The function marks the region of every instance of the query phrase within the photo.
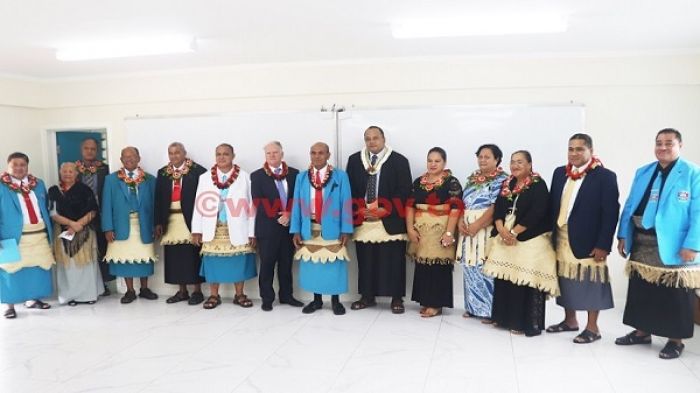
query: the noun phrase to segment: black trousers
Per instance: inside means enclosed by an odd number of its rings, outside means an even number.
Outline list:
[[[275,292],[273,287],[273,283],[275,268],[277,266],[279,290],[279,299],[282,301],[288,301],[292,296],[293,291],[292,280],[292,264],[294,252],[294,248],[291,235],[287,235],[279,238],[258,238],[258,253],[261,259],[259,278],[259,291],[263,303],[272,303],[275,299]]]
[[[406,241],[392,241],[383,243],[371,243],[355,242],[358,265],[358,291],[364,297],[371,298],[377,296],[404,297],[406,289]]]

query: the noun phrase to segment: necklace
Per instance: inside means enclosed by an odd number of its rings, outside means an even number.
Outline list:
[[[217,171],[217,167],[215,164],[211,169],[211,176],[213,184],[218,188],[223,190],[229,188],[236,180],[239,175],[240,170],[240,166],[233,164],[233,171],[230,177],[222,184],[218,179]]]

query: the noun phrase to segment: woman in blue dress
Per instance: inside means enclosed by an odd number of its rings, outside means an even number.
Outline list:
[[[486,243],[492,229],[493,221],[494,204],[501,190],[502,183],[508,176],[500,166],[503,154],[499,147],[493,144],[486,144],[479,147],[476,153],[479,168],[470,175],[463,188],[464,216],[458,223],[460,234],[460,243],[457,248],[457,256],[463,268],[465,313],[463,314],[465,318],[469,317],[490,318],[491,312],[493,292],[493,278],[484,275],[482,268]],[[491,321],[485,319],[485,324]]]

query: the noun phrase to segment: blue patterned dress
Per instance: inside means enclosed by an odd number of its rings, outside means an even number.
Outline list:
[[[491,315],[493,292],[493,278],[485,275],[482,270],[484,253],[483,242],[481,248],[471,244],[471,238],[463,237],[461,244],[461,257],[460,262],[463,268],[465,310],[470,315],[489,319]],[[464,186],[463,199],[465,206],[465,217],[469,215],[470,211],[487,209],[493,205],[500,192],[503,181],[509,176],[503,171],[489,182],[481,184],[475,184],[468,179]],[[476,237],[487,238],[490,234],[490,226],[479,231]],[[470,261],[470,255],[476,255],[476,261]],[[476,247],[475,253],[469,251],[469,247]]]

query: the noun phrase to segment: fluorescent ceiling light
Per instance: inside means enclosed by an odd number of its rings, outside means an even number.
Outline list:
[[[568,27],[565,18],[557,15],[529,14],[511,15],[471,15],[463,17],[457,17],[442,19],[408,19],[394,22],[391,27],[393,37],[401,39],[410,38],[472,36],[506,35],[527,34],[558,33],[565,32]]]
[[[94,41],[79,43],[68,44],[57,49],[56,54],[57,59],[63,61],[77,61],[97,59],[144,56],[193,52],[196,48],[196,41],[193,37],[183,36],[156,36],[152,37],[133,38],[116,40]]]

